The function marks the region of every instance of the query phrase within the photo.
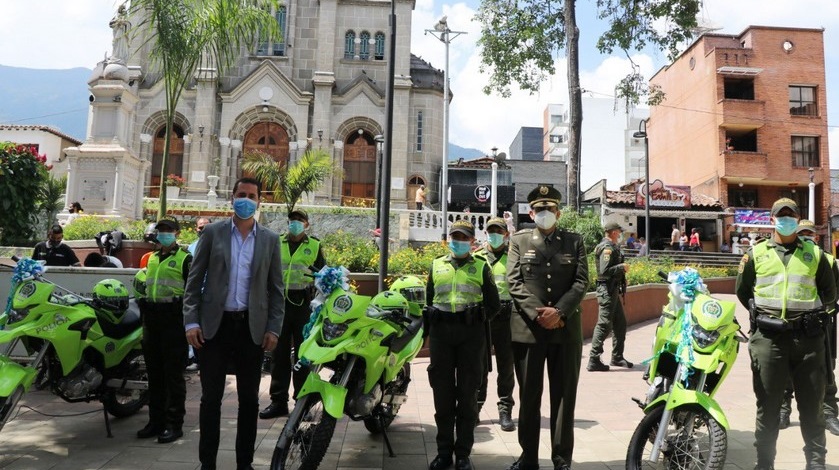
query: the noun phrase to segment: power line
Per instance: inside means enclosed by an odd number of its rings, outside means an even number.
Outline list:
[[[27,121],[35,120],[50,117],[57,116],[79,112],[88,110],[86,108],[80,108],[78,109],[65,111],[38,116],[29,117],[23,118],[8,122],[8,124],[13,124],[22,122]]]

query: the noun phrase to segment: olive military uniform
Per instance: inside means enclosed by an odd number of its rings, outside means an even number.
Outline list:
[[[836,295],[836,287],[828,260],[816,246],[796,238],[794,242],[785,245],[772,240],[765,240],[752,247],[741,261],[736,286],[736,293],[741,303],[748,307],[749,301],[754,300],[756,305],[757,325],[748,343],[757,405],[755,434],[758,469],[770,469],[774,464],[780,409],[786,383],[791,377],[798,399],[797,403],[801,418],[801,429],[808,468],[824,468],[826,450],[824,420],[821,410],[825,384],[824,333],[821,328],[812,328],[812,320],[816,315],[814,306],[833,305]]]
[[[607,236],[595,248],[597,271],[596,293],[599,307],[598,319],[591,342],[590,360],[600,362],[600,356],[603,352],[603,344],[609,334],[613,333],[612,363],[616,364],[623,359],[624,345],[627,327],[623,306],[620,300],[620,291],[625,283],[624,257],[618,245],[612,242]]]

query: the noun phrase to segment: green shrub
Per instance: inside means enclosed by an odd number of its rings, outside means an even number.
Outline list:
[[[128,221],[117,219],[110,219],[93,216],[80,216],[68,224],[64,227],[64,236],[65,240],[93,240],[96,235],[100,232],[118,230],[123,232],[129,240],[142,240],[144,231],[148,223],[142,220]]]
[[[398,250],[390,254],[388,262],[388,271],[391,276],[395,276],[412,274],[423,277],[427,275],[433,259],[448,253],[448,248],[440,243],[429,243],[417,249],[409,247]],[[377,252],[373,261],[378,268],[379,257]]]
[[[596,246],[604,236],[601,220],[599,215],[591,211],[587,211],[581,214],[566,208],[566,210],[562,210],[556,226],[561,229],[577,233],[582,236],[587,253],[593,253]]]
[[[371,238],[361,237],[342,230],[327,234],[321,240],[327,263],[331,266],[344,266],[352,272],[374,272],[377,270],[372,266],[378,266],[372,263],[373,258],[378,259],[378,251]]]
[[[43,184],[48,180],[50,167],[45,166],[46,156],[38,154],[34,147],[13,144],[8,142],[0,142],[0,245],[11,246],[19,244],[27,244],[35,238],[39,238],[35,233],[38,211],[38,195]]]

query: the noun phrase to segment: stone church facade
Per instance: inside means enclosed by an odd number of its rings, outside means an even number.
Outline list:
[[[377,136],[384,134],[387,75],[389,2],[363,0],[322,0],[318,2],[289,1],[272,12],[285,36],[281,42],[257,42],[243,52],[233,67],[220,74],[213,68],[200,69],[178,103],[168,173],[180,175],[188,182],[180,197],[204,198],[208,191],[208,175],[218,176],[218,199],[227,199],[232,185],[242,174],[243,155],[259,149],[285,165],[296,162],[307,148],[329,151],[340,173],[327,181],[314,197],[316,202],[340,205],[372,205],[375,199]],[[410,53],[411,21],[414,2],[396,0],[397,36],[395,73],[393,149],[391,195],[394,207],[404,207],[405,201],[413,201],[415,187],[424,183],[435,196],[443,148],[443,73]],[[120,56],[115,21],[114,57],[99,64],[90,80],[92,108],[87,145],[109,136],[95,135],[97,103],[92,102],[97,89],[117,83],[124,91],[119,106],[124,112],[126,150],[145,163],[144,196],[157,196],[165,134],[165,98],[162,80],[150,70],[148,50],[136,38],[128,42],[124,58]],[[128,73],[115,73],[114,60],[124,62]],[[128,18],[127,29],[141,22],[136,18]]]

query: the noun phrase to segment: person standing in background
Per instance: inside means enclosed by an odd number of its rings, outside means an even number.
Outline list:
[[[426,198],[425,187],[424,185],[420,185],[417,189],[415,195],[415,202],[417,210],[422,210]]]
[[[73,250],[67,245],[63,243],[63,229],[59,224],[54,224],[48,232],[48,238],[45,242],[40,242],[33,248],[32,259],[37,260],[45,260],[47,266],[80,266],[79,260]]]

